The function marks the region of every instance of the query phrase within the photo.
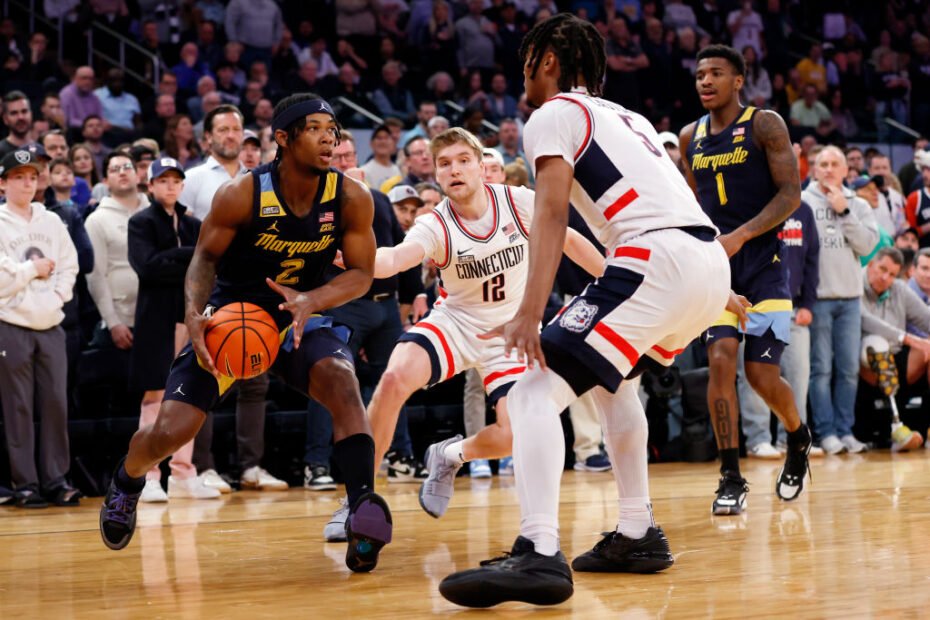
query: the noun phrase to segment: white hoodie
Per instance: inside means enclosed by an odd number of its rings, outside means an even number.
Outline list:
[[[110,329],[120,324],[133,328],[138,289],[138,277],[128,261],[128,219],[139,210],[148,206],[148,200],[141,193],[139,208],[131,211],[109,196],[102,199],[97,208],[86,220],[85,226],[94,251],[94,269],[87,277],[88,290],[102,318]]]
[[[64,317],[62,306],[72,298],[75,281],[78,271],[77,253],[65,225],[57,215],[46,210],[42,203],[32,202],[32,218],[28,222],[12,212],[6,204],[0,206],[0,321],[34,330],[46,330],[60,324]],[[45,279],[38,278],[32,256],[52,259],[56,264],[50,277]]]

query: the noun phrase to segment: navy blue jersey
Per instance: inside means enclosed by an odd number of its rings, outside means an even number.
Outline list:
[[[252,217],[248,226],[237,233],[218,266],[216,286],[209,302],[218,307],[237,301],[254,303],[265,309],[282,329],[293,320],[290,313],[277,309],[283,298],[267,286],[265,278],[300,291],[310,290],[323,284],[326,268],[332,264],[337,250],[341,247],[341,210],[343,174],[331,169],[321,177],[311,212],[302,218],[292,214],[280,191],[277,164],[273,162],[253,169],[254,189]]]

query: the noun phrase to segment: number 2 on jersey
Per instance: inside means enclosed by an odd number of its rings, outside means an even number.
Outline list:
[[[291,285],[299,283],[299,276],[293,274],[303,268],[305,264],[304,259],[289,259],[281,262],[282,272],[276,276],[275,281],[276,283],[284,285]]]
[[[482,285],[483,297],[483,302],[496,302],[503,301],[505,297],[504,284],[505,286],[504,274],[500,273],[489,280],[484,281]]]

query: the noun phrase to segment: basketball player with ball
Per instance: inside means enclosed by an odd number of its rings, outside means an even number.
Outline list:
[[[194,437],[212,406],[239,379],[251,378],[269,370],[280,376],[289,386],[313,397],[332,413],[334,430],[333,456],[344,475],[350,510],[346,525],[348,542],[346,565],[355,572],[368,572],[376,566],[380,548],[391,541],[392,519],[387,503],[374,492],[374,445],[345,336],[318,312],[343,304],[364,294],[372,282],[376,244],[372,230],[373,200],[364,185],[330,168],[332,153],[340,138],[339,127],[329,103],[315,95],[303,93],[284,98],[275,108],[272,129],[279,150],[274,161],[226,183],[217,192],[203,226],[185,282],[186,323],[192,340],[174,361],[165,388],[165,400],[154,423],[139,430],[131,440],[128,454],[118,465],[100,513],[100,529],[105,544],[116,551],[128,545],[135,529],[137,504],[147,471]],[[325,284],[322,275],[340,249],[346,270]]]

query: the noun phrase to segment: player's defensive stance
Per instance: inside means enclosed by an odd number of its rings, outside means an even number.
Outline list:
[[[438,518],[445,513],[452,495],[455,475],[465,461],[498,458],[511,455],[512,438],[505,396],[525,369],[524,363],[505,355],[503,339],[481,340],[478,336],[513,316],[524,294],[527,280],[529,224],[533,211],[534,192],[525,188],[483,183],[482,146],[475,136],[462,128],[452,128],[432,139],[430,146],[435,162],[437,180],[448,197],[432,212],[419,218],[399,246],[378,249],[375,264],[375,278],[387,277],[431,259],[438,265],[441,275],[440,295],[430,314],[402,336],[375,391],[368,410],[376,445],[376,464],[389,446],[401,407],[417,389],[436,384],[470,368],[477,368],[497,415],[496,422],[468,439],[458,436],[430,446],[425,460],[430,473],[420,490],[420,504],[427,513]],[[596,276],[603,274],[604,258],[591,243],[572,230],[560,247],[568,257]],[[554,255],[563,253],[553,248]]]
[[[631,379],[648,365],[670,366],[676,354],[717,318],[729,299],[729,263],[716,232],[645,118],[598,97],[606,65],[604,40],[592,24],[562,13],[536,25],[525,37],[521,50],[528,101],[539,108],[525,127],[524,146],[537,180],[527,292],[514,318],[488,335],[504,335],[507,352],[515,348],[528,367],[509,394],[515,478],[521,509],[520,533],[508,556],[484,562],[482,567],[449,575],[440,585],[442,596],[463,606],[484,607],[511,600],[556,605],[573,594],[572,572],[559,549],[558,503],[565,448],[558,414],[579,396],[593,389],[620,497],[619,531],[610,533],[590,551],[575,559],[576,571],[655,571],[670,565],[667,540],[653,522],[648,489],[645,414]],[[563,246],[570,200],[608,251],[606,271],[539,334],[538,327],[560,258],[551,248]]]
[[[275,109],[272,126],[279,151],[275,161],[227,183],[216,193],[210,213],[205,220],[185,282],[186,322],[192,340],[174,362],[166,385],[165,400],[153,425],[140,429],[131,440],[129,452],[117,467],[100,514],[100,529],[105,544],[113,550],[125,548],[134,533],[136,506],[148,470],[194,437],[212,406],[234,381],[218,374],[204,342],[205,308],[243,300],[260,306],[273,317],[283,333],[282,346],[272,370],[294,388],[313,397],[332,413],[334,425],[334,457],[345,478],[350,510],[345,528],[349,543],[345,562],[352,571],[365,572],[375,568],[380,548],[391,540],[392,522],[387,504],[374,491],[374,448],[349,349],[327,319],[314,313],[346,303],[366,292],[372,280],[375,240],[372,230],[373,204],[365,186],[329,168],[332,151],[339,139],[339,129],[330,105],[313,94],[296,94],[282,100]],[[323,273],[339,248],[347,270],[324,285]]]

